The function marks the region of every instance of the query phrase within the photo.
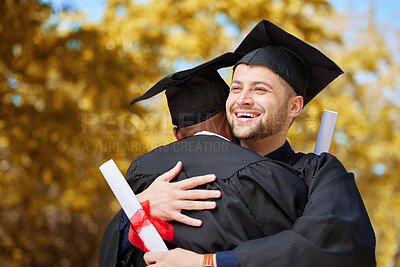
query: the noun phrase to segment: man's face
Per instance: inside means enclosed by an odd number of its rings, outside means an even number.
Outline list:
[[[226,110],[229,123],[231,125],[233,134],[241,140],[260,140],[283,132],[287,121],[288,107],[288,95],[287,91],[289,86],[279,75],[269,68],[261,65],[253,65],[239,64],[236,68],[234,73],[229,96],[226,103]]]

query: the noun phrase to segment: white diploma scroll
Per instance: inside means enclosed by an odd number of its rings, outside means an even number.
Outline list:
[[[142,207],[139,202],[136,196],[128,184],[126,180],[112,159],[101,165],[99,168],[113,192],[127,216],[129,219],[133,216],[137,210],[142,209]],[[151,222],[149,225],[142,227],[139,236],[143,241],[146,247],[152,252],[159,252],[168,251],[167,247],[159,234]]]
[[[337,116],[337,112],[332,111],[324,109],[321,121],[321,123],[316,143],[314,151],[315,154],[319,155],[324,152],[329,152],[329,149],[334,130],[336,120]]]

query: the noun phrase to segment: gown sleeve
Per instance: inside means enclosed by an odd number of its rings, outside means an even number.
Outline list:
[[[308,200],[303,213],[295,222],[292,228],[271,236],[247,241],[234,248],[234,253],[242,266],[366,266],[376,266],[375,253],[375,236],[367,213],[355,182],[353,174],[346,171],[342,164],[332,155],[325,153],[320,156],[315,156],[308,158],[300,171],[302,172],[306,183],[309,187]]]
[[[99,253],[99,266],[102,267],[116,266],[117,260],[118,247],[120,234],[120,223],[122,215],[123,210],[120,210],[112,219],[107,226],[104,232]]]

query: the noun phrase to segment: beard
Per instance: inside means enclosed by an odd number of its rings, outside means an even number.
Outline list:
[[[266,121],[261,121],[263,120],[258,121],[254,124],[246,126],[241,124],[234,121],[230,122],[232,129],[232,133],[234,137],[240,140],[251,140],[255,141],[263,139],[277,134],[282,131],[285,125],[288,111],[288,108],[286,104],[283,104],[278,110],[277,112],[271,114],[267,114],[267,118]]]

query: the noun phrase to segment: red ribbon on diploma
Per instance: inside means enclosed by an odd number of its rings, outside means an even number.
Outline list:
[[[149,252],[149,249],[145,245],[143,241],[138,234],[139,234],[142,228],[143,227],[147,226],[151,223],[153,224],[157,231],[164,240],[171,241],[173,238],[173,230],[174,230],[173,226],[165,222],[157,217],[150,217],[150,205],[148,200],[141,203],[142,209],[137,210],[134,215],[130,219],[130,223],[129,233],[128,237],[130,242],[136,247],[144,251],[145,252]]]

